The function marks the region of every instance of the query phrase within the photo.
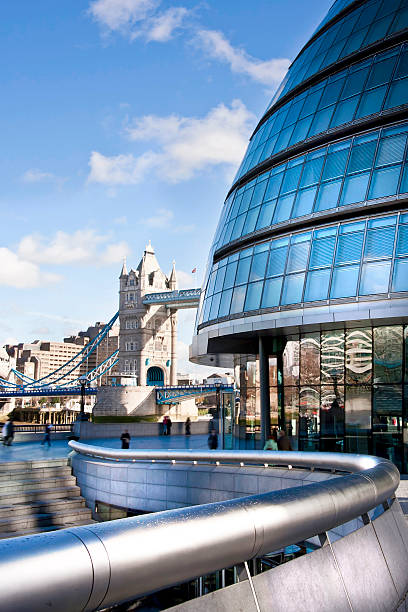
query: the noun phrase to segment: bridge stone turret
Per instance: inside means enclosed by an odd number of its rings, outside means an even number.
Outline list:
[[[120,332],[119,337],[119,357],[118,370],[122,382],[139,386],[168,385],[177,383],[177,311],[163,304],[144,304],[145,295],[155,292],[164,292],[177,290],[177,279],[174,261],[169,278],[163,273],[156,258],[153,246],[149,243],[145,249],[143,256],[137,268],[128,270],[125,261],[120,275],[119,304]]]

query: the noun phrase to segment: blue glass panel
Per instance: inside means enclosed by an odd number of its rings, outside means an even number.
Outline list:
[[[359,295],[366,295],[382,293],[387,293],[388,289],[391,263],[390,261],[375,262],[364,264],[362,268],[362,273],[361,277]]]
[[[242,285],[244,286],[234,287],[230,310],[230,314],[234,314],[242,312],[244,304],[247,285]]]
[[[222,266],[222,267],[218,269],[214,292],[216,293],[222,290],[224,282],[225,274],[226,270],[226,266]]]
[[[203,312],[203,320],[204,322],[208,321],[209,317],[209,312],[211,307],[212,297],[210,297],[205,300]]]
[[[337,298],[355,296],[356,294],[359,266],[357,265],[334,268],[330,297],[333,299]]]
[[[216,279],[216,276],[217,272],[215,271],[213,271],[210,276],[210,277],[207,289],[207,296],[208,296],[212,295],[214,291],[214,287]]]
[[[391,216],[389,215],[385,217],[380,217],[369,219],[367,223],[368,228],[372,229],[373,228],[378,228],[383,227],[394,226],[397,222],[397,218],[396,214]]]
[[[391,291],[395,292],[408,291],[408,258],[403,259],[399,259],[395,260],[392,287]]]
[[[251,262],[251,257],[246,257],[248,258],[240,259],[238,266],[238,269],[235,284],[238,285],[249,282],[248,281],[248,279]]]
[[[262,299],[262,308],[274,307],[279,305],[283,277],[276,277],[278,278],[266,279]]]
[[[307,161],[304,166],[299,186],[304,187],[317,183],[319,180],[324,159],[324,154],[317,158]]]
[[[312,123],[308,136],[310,137],[314,135],[325,131],[328,129],[333,112],[334,106],[330,106],[327,108],[325,108],[315,114]]]
[[[298,165],[292,168],[291,168],[286,171],[281,190],[281,194],[287,193],[296,189],[298,184],[301,171],[301,165]]]
[[[335,150],[330,152],[327,156],[322,176],[322,180],[325,180],[339,177],[344,175],[347,160],[349,152],[349,146],[342,146],[342,150]]]
[[[244,192],[239,211],[239,213],[242,213],[246,211],[249,207],[253,192],[253,187],[249,189],[248,189]]]
[[[224,290],[233,287],[237,268],[237,261],[235,261],[228,264],[227,267],[224,283]]]
[[[220,317],[227,316],[229,313],[232,294],[233,290],[231,289],[227,289],[229,290],[223,291],[220,303],[219,311],[218,316]]]
[[[242,231],[242,235],[245,235],[254,231],[260,209],[260,207],[255,207],[257,208],[252,209],[251,208],[247,214],[246,220]]]
[[[259,309],[262,292],[263,285],[263,281],[252,283],[251,282],[248,286],[246,297],[244,310],[247,311]]]
[[[369,169],[371,168],[373,164],[377,141],[373,140],[359,145],[352,148],[348,165],[347,172],[351,173]]]
[[[398,135],[380,140],[376,161],[376,166],[387,165],[402,162],[404,154],[407,137],[406,134],[398,134]],[[408,90],[407,92],[407,101],[408,99]]]
[[[384,107],[386,109],[401,105],[407,103],[407,98],[408,80],[404,78],[403,80],[397,81],[391,84],[390,88]]]
[[[343,89],[341,95],[341,99],[343,100],[350,97],[360,93],[363,89],[364,85],[369,69],[369,67],[357,71],[349,75],[346,81]]]
[[[336,107],[330,126],[331,127],[335,127],[353,120],[354,114],[359,100],[359,96],[356,96],[339,103]]]
[[[320,211],[325,210],[336,207],[342,181],[341,179],[322,184],[319,188],[318,194],[316,200],[315,207],[315,211]]]
[[[408,164],[405,164],[404,167],[402,176],[401,185],[399,191],[401,193],[407,193],[408,191]]]
[[[264,251],[255,255],[253,257],[249,281],[263,280],[265,275],[265,269],[268,257],[268,252]]]
[[[309,266],[311,268],[315,268],[327,266],[331,266],[333,258],[334,249],[335,245],[335,236],[324,238],[325,239],[315,240],[312,244],[312,248]]]
[[[403,255],[408,254],[408,226],[401,226],[399,228],[397,241],[396,252],[397,255]]]
[[[265,195],[265,201],[267,201],[274,198],[278,195],[284,174],[282,173],[276,175],[271,177],[269,180]]]
[[[365,245],[365,258],[391,257],[393,252],[395,233],[395,227],[391,227],[381,228],[369,230],[367,233]]]
[[[302,120],[297,123],[290,139],[289,145],[299,142],[305,139],[308,133],[311,124],[313,119],[313,115],[311,115]]]
[[[342,89],[345,79],[343,78],[337,80],[333,82],[328,83],[325,88],[318,108],[323,108],[329,106],[333,104],[338,100],[340,92]]]
[[[384,197],[397,193],[398,182],[401,168],[400,165],[395,166],[374,170],[369,193],[369,199]]]
[[[293,193],[286,196],[280,197],[277,203],[273,220],[273,224],[278,223],[289,219],[291,213],[293,202],[295,194]]]
[[[396,56],[395,56],[382,60],[384,61],[377,62],[372,66],[366,87],[367,89],[375,87],[382,84],[386,83],[390,80],[396,61]]]
[[[361,221],[359,222],[343,223],[339,228],[339,233],[341,234],[345,234],[354,232],[359,231],[364,231],[365,229],[365,225],[366,225],[365,221]]]
[[[367,172],[362,174],[354,175],[345,178],[342,194],[340,198],[340,206],[346,205],[357,202],[364,201],[366,196],[367,186],[368,180],[371,173]]]
[[[215,319],[218,315],[218,311],[221,297],[221,293],[216,293],[213,297],[210,311],[209,320]]]
[[[261,207],[261,210],[256,225],[256,229],[260,229],[268,226],[271,224],[274,211],[276,203],[276,199],[275,201],[269,202]]]
[[[251,207],[254,207],[258,205],[262,202],[265,192],[267,184],[267,183],[266,179],[255,186],[253,196],[251,202]]]
[[[287,254],[287,246],[275,249],[271,249],[268,263],[267,272],[266,276],[273,276],[280,275],[284,273]]]
[[[316,187],[312,187],[305,189],[301,190],[298,192],[291,216],[292,218],[301,216],[309,214],[312,212],[316,191]]]
[[[310,301],[314,301],[327,299],[328,289],[330,278],[330,268],[318,270],[308,272],[307,278],[304,301],[306,302]]]
[[[245,221],[246,215],[247,214],[240,214],[236,219],[233,230],[231,235],[230,240],[233,240],[240,237],[242,234],[242,229]]]
[[[399,79],[408,76],[408,49],[406,49],[401,55],[399,59],[396,71],[395,76],[394,78]]]
[[[336,265],[349,262],[360,261],[363,241],[364,232],[357,232],[355,233],[345,234],[339,236],[336,254]]]
[[[296,303],[300,303],[302,299],[305,273],[299,274],[293,274],[285,277],[284,282],[281,304],[283,305]]]
[[[309,250],[310,242],[302,242],[304,243],[294,244],[290,248],[286,273],[303,270],[306,268]]]

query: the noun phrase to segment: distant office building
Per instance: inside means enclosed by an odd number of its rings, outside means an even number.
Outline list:
[[[90,372],[95,368],[102,363],[119,348],[119,325],[113,325],[106,335],[97,345],[94,350],[89,356],[86,361],[86,372]],[[89,326],[86,331],[81,331],[75,336],[64,338],[64,342],[77,344],[79,347],[84,346],[95,339],[98,334],[103,330],[106,325],[104,322],[96,322],[93,326]],[[115,366],[94,381],[99,386],[109,384],[110,377],[118,374],[117,363]]]
[[[124,382],[133,380],[134,384],[138,386],[172,384],[177,384],[177,311],[160,304],[144,304],[144,296],[150,293],[171,291],[177,289],[177,280],[174,264],[169,278],[162,272],[152,247],[149,243],[136,270],[131,269],[128,273],[125,262],[120,276],[119,307],[120,317],[119,358],[118,371]]]
[[[245,447],[260,447],[272,424],[286,429],[299,449],[372,453],[392,459],[401,470],[407,472],[408,416],[408,357],[408,156],[408,26],[406,1],[336,1],[309,41],[299,53],[253,133],[244,158],[225,201],[211,251],[191,352],[192,360],[209,365],[236,368],[240,381],[240,398],[233,421],[235,444]]]

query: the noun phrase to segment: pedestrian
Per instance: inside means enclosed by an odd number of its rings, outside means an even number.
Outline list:
[[[4,425],[2,429],[3,444],[6,446],[11,446],[13,440],[14,434],[14,425],[12,419],[9,419]]]
[[[122,449],[129,449],[130,441],[131,438],[129,433],[128,430],[125,430],[124,433],[122,433],[121,437]]]
[[[164,436],[168,435],[168,418],[166,414],[163,419],[163,434]]]
[[[277,440],[278,448],[279,450],[288,451],[292,451],[293,449],[289,438],[284,430],[280,430],[278,433],[278,442]]]
[[[276,429],[274,429],[270,435],[264,446],[264,450],[278,451],[277,434]]]
[[[216,450],[218,447],[218,437],[216,432],[215,429],[212,429],[208,437],[208,445],[210,450]]]
[[[47,442],[49,448],[51,446],[50,437],[52,426],[49,422],[46,422],[45,425],[44,433],[44,437],[41,443],[41,445],[43,445]]]
[[[185,435],[187,436],[191,435],[191,422],[190,417],[187,417],[185,424]]]
[[[167,435],[171,435],[171,431],[172,423],[170,416],[168,416],[167,419]]]

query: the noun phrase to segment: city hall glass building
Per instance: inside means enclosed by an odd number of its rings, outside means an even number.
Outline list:
[[[392,459],[401,471],[408,472],[408,24],[408,0],[336,1],[309,41],[299,53],[251,137],[248,149],[225,201],[211,251],[191,351],[193,362],[235,367],[240,386],[240,402],[225,397],[223,433],[226,447],[258,448],[273,426],[284,427],[298,449],[371,453]]]

